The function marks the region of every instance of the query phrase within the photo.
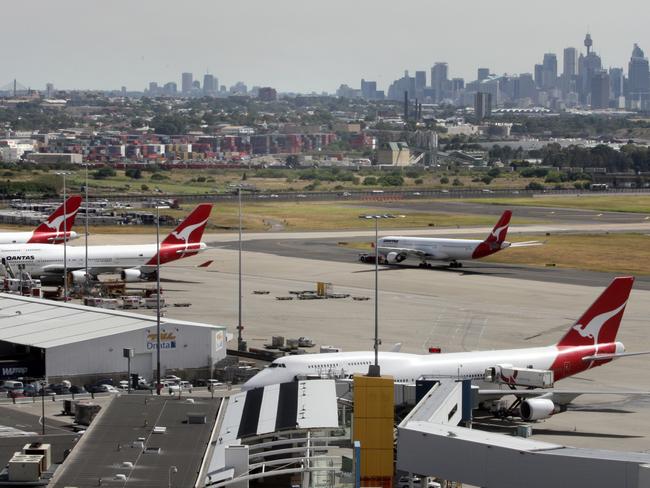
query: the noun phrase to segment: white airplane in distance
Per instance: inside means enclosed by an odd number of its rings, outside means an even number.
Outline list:
[[[5,244],[54,244],[63,242],[66,235],[68,241],[80,237],[76,232],[71,231],[82,200],[81,196],[71,196],[62,204],[49,216],[47,220],[39,225],[34,231],[26,232],[6,232],[0,233],[0,245]],[[65,214],[67,218],[63,215],[65,206]]]
[[[614,279],[608,287],[580,318],[569,329],[558,343],[553,346],[518,349],[432,354],[415,354],[395,352],[379,352],[378,360],[382,375],[392,376],[398,384],[414,384],[419,377],[471,379],[478,386],[495,385],[484,381],[485,370],[504,365],[511,367],[553,371],[555,381],[569,377],[619,358],[650,353],[646,352],[625,353],[625,345],[615,340],[633,283],[634,277],[619,277]],[[298,378],[313,377],[331,377],[348,378],[355,374],[367,374],[369,365],[374,364],[374,351],[348,352],[297,355],[278,358],[243,385],[243,391],[274,384],[291,382]],[[537,420],[565,410],[567,405],[583,392],[560,391],[544,389],[522,390],[492,390],[480,390],[479,394],[484,401],[492,401],[507,395],[514,395],[521,399],[521,416],[527,420]]]
[[[492,231],[485,240],[448,238],[427,238],[396,236],[383,237],[378,240],[378,249],[381,263],[390,264],[398,264],[410,257],[420,259],[420,267],[430,267],[429,261],[448,261],[450,267],[462,267],[460,260],[470,260],[479,259],[510,247],[521,247],[542,245],[540,241],[533,241],[512,243],[505,241],[512,212],[506,209]],[[365,254],[360,256],[360,260],[364,262],[374,262],[374,254]]]
[[[205,228],[212,208],[212,204],[200,204],[161,242],[158,250],[155,244],[143,245],[108,245],[88,247],[88,273],[91,279],[96,280],[98,275],[120,273],[122,280],[129,282],[156,280],[156,268],[159,252],[161,265],[166,263],[197,254],[208,248],[201,240]],[[61,283],[64,270],[63,247],[35,244],[23,244],[21,245],[0,245],[0,259],[5,265],[24,264],[26,272],[35,278],[39,278],[45,283]],[[68,246],[67,251],[67,267],[73,283],[85,283],[85,248],[81,246]]]

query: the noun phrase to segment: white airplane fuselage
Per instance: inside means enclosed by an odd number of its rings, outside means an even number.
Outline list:
[[[485,241],[477,239],[430,238],[391,236],[380,238],[378,242],[380,252],[384,255],[390,254],[392,249],[413,249],[426,255],[426,260],[441,260],[445,261],[468,260],[476,258],[475,254],[478,247]],[[501,249],[505,248],[509,246],[509,242],[503,242],[499,245]]]
[[[85,268],[85,246],[68,246],[64,251],[64,246],[59,245],[55,246],[44,244],[25,245],[0,245],[0,259],[4,259],[7,264],[14,266],[21,264],[25,265],[25,271],[35,278],[48,274],[48,269],[63,269],[65,251],[68,270]],[[157,246],[153,245],[120,245],[88,246],[88,268],[107,272],[144,266],[154,258],[156,254]],[[199,252],[207,248],[203,242],[199,245],[193,244],[193,249],[199,247]],[[162,247],[163,253],[166,248]]]
[[[583,363],[581,358],[595,353],[596,346],[581,346],[562,351],[556,346],[534,348],[452,353],[428,354],[424,355],[394,352],[379,352],[379,363],[382,375],[392,376],[396,383],[412,384],[423,375],[444,378],[471,379],[479,383],[482,379],[486,369],[497,365],[506,364],[516,367],[550,370],[554,369],[556,380],[566,377],[603,362]],[[244,390],[280,383],[293,381],[298,377],[325,375],[341,377],[367,373],[369,365],[374,364],[374,351],[354,352],[311,354],[278,358],[267,368],[245,383]],[[608,345],[598,344],[598,350],[620,353],[624,351],[623,343],[617,342]]]
[[[27,244],[34,236],[34,231],[29,231],[27,232],[4,232],[0,233],[0,245],[15,244]],[[64,234],[63,232],[60,233],[52,232],[50,236],[46,237],[53,243],[62,242]],[[68,241],[70,240],[77,239],[79,236],[75,231],[68,231]]]

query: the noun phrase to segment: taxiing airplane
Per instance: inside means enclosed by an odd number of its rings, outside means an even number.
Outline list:
[[[88,273],[90,278],[96,280],[98,275],[120,273],[123,280],[129,282],[155,280],[158,255],[161,265],[202,252],[208,247],[201,240],[212,208],[212,204],[199,204],[183,222],[162,241],[158,250],[155,244],[145,245],[109,245],[88,247]],[[38,244],[25,244],[21,245],[0,245],[0,259],[7,265],[25,264],[24,270],[35,278],[39,278],[45,283],[62,281],[64,266],[63,247]],[[84,283],[86,278],[85,271],[85,248],[81,246],[67,246],[67,269],[74,283]]]
[[[493,383],[485,383],[486,370],[499,366],[553,371],[555,382],[619,358],[650,353],[646,352],[625,353],[624,344],[615,340],[633,283],[634,277],[620,277],[614,279],[603,293],[568,331],[558,343],[549,347],[469,352],[429,354],[424,355],[394,352],[379,352],[378,357],[381,374],[392,376],[398,384],[413,384],[421,377],[470,379],[477,385],[495,387]],[[321,377],[349,378],[354,374],[367,374],[369,365],[374,364],[374,351],[290,355],[277,359],[243,385],[244,390],[293,381],[298,378]],[[557,391],[545,389],[525,390],[490,390],[482,390],[482,398],[486,401],[492,401],[507,395],[514,395],[520,398],[522,417],[529,421],[545,418],[566,408],[567,404],[584,392]]]
[[[54,244],[63,242],[66,235],[68,241],[79,237],[78,233],[71,231],[82,200],[81,196],[71,196],[62,204],[49,216],[47,220],[39,225],[34,231],[28,232],[8,232],[0,233],[0,245],[5,244]],[[65,214],[67,218],[63,215],[65,206]]]
[[[394,264],[400,263],[410,257],[420,259],[420,266],[429,267],[429,261],[442,261],[449,262],[450,267],[462,267],[460,260],[473,260],[485,257],[510,247],[521,247],[541,245],[541,242],[534,241],[511,243],[505,240],[512,213],[510,210],[506,210],[502,215],[492,231],[485,240],[448,238],[428,238],[393,236],[384,237],[378,240],[378,249],[381,263]],[[360,260],[364,262],[374,262],[374,255],[370,254],[360,255]]]

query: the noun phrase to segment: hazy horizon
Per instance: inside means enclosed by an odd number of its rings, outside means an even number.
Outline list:
[[[14,80],[35,89],[43,89],[48,82],[61,89],[118,89],[123,85],[136,92],[144,89],[150,81],[175,82],[180,86],[181,72],[190,71],[201,81],[207,70],[219,78],[219,84],[231,85],[242,80],[249,86],[271,86],[283,92],[334,92],[343,82],[358,89],[361,78],[378,81],[378,88],[384,90],[405,71],[426,70],[428,84],[430,67],[436,62],[449,62],[449,76],[474,80],[477,67],[489,67],[495,74],[531,72],[547,51],[558,55],[558,72],[562,72],[562,50],[570,45],[584,52],[583,39],[588,29],[605,67],[622,66],[625,71],[635,42],[650,55],[650,33],[644,25],[650,6],[640,0],[620,0],[614,13],[610,2],[549,0],[541,4],[523,7],[521,1],[501,0],[499,4],[440,0],[435,2],[370,0],[316,2],[301,0],[252,1],[228,4],[203,0],[189,0],[183,3],[166,0],[115,0],[104,3],[75,0],[60,2],[37,0],[26,13],[23,5],[15,3],[3,5],[6,22],[0,35],[4,46],[17,46],[0,52],[0,87]],[[625,19],[623,28],[617,17]]]

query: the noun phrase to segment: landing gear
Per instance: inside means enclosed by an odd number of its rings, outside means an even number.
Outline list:
[[[453,261],[449,263],[449,267],[452,268],[460,268],[462,267],[462,263],[461,262]]]
[[[426,268],[431,269],[432,267],[433,266],[429,263],[425,262],[420,262],[422,263],[419,263],[418,267],[422,268]]]

